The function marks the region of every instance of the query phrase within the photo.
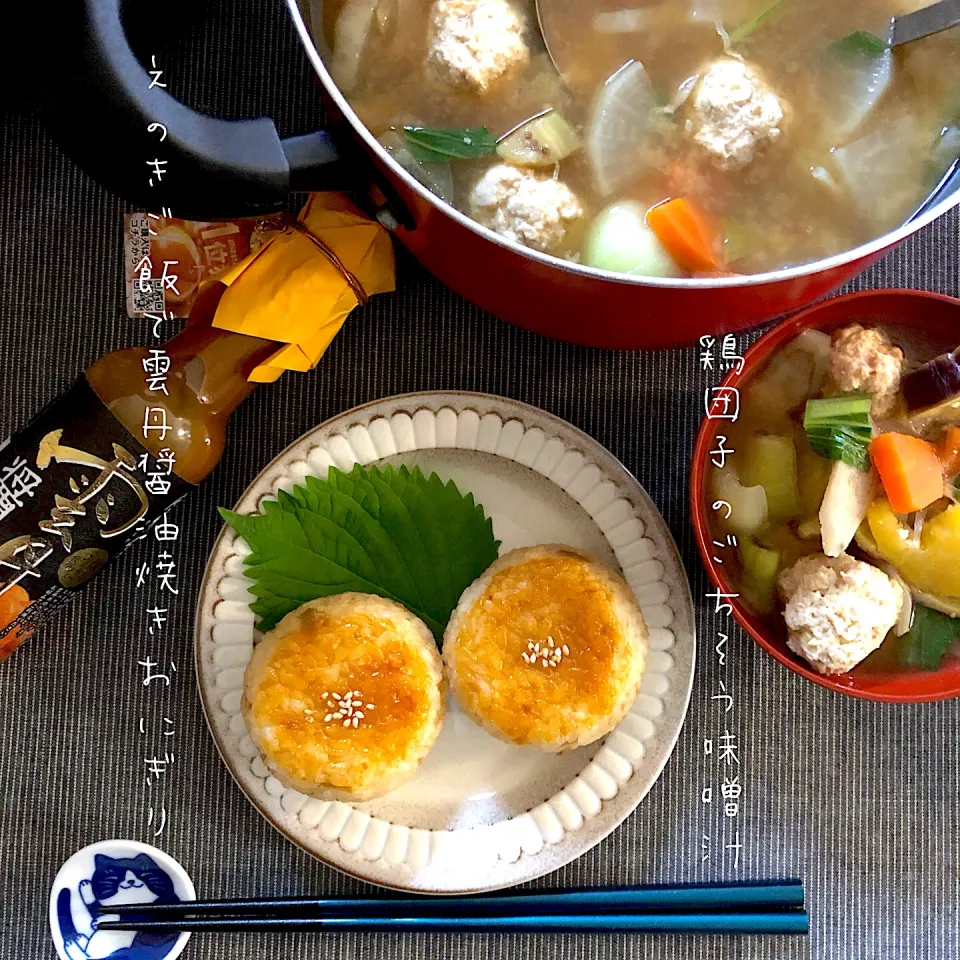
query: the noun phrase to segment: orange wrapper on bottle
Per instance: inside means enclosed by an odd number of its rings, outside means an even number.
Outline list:
[[[311,370],[353,309],[375,293],[394,290],[394,258],[390,239],[385,230],[339,194],[313,194],[297,219],[283,214],[263,225],[263,246],[215,278],[198,282],[184,329],[158,347],[127,347],[100,358],[64,393],[19,430],[0,450],[0,661],[12,652],[55,610],[207,476],[219,461],[227,439],[227,420],[258,383],[275,381],[284,370]]]
[[[212,322],[215,328],[284,344],[273,355],[253,369],[249,376],[250,383],[274,382],[285,370],[305,371],[314,367],[352,310],[372,294],[392,291],[396,285],[392,242],[382,226],[368,218],[340,193],[312,194],[296,221],[287,220],[287,230],[272,237],[261,249],[215,279],[226,286]]]

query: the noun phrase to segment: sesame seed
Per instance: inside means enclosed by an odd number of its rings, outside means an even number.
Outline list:
[[[350,726],[351,722],[349,718],[343,721],[343,727],[346,728]]]
[[[339,701],[341,700],[341,696],[337,693],[333,693],[332,696],[334,700]]]
[[[375,705],[367,703],[369,704],[366,704],[366,709],[372,711],[374,708],[374,706]]]
[[[328,713],[329,714],[326,714],[324,718],[324,722],[328,723],[333,719],[333,715]]]
[[[569,654],[569,648],[567,645],[563,645],[561,649],[564,656],[570,655]]]

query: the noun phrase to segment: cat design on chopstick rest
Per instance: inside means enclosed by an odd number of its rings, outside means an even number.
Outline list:
[[[60,891],[57,901],[57,916],[65,951],[72,960],[163,960],[177,942],[178,934],[125,931],[97,931],[98,918],[109,916],[109,907],[123,904],[179,901],[172,879],[149,855],[142,853],[133,858],[117,858],[96,854],[93,878],[80,882],[76,892],[85,908],[83,919],[76,919],[71,890],[65,888]]]

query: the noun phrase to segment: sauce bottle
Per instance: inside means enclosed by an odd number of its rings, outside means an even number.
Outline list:
[[[212,471],[223,453],[227,419],[256,386],[247,379],[252,370],[279,349],[276,342],[215,329],[210,323],[225,287],[214,282],[200,292],[184,329],[160,347],[120,349],[97,360],[73,386],[0,447],[0,660],[6,657],[28,637],[35,626],[128,545],[145,535],[150,524]]]

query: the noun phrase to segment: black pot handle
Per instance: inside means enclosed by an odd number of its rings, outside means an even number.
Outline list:
[[[140,209],[156,212],[166,210],[183,219],[208,220],[263,215],[284,209],[290,191],[343,189],[356,185],[356,174],[351,175],[324,131],[281,141],[271,119],[227,121],[199,113],[181,104],[165,90],[163,76],[143,69],[125,35],[120,0],[74,0],[68,7],[56,29],[63,41],[49,87],[41,94],[41,110],[67,153],[93,178]]]

